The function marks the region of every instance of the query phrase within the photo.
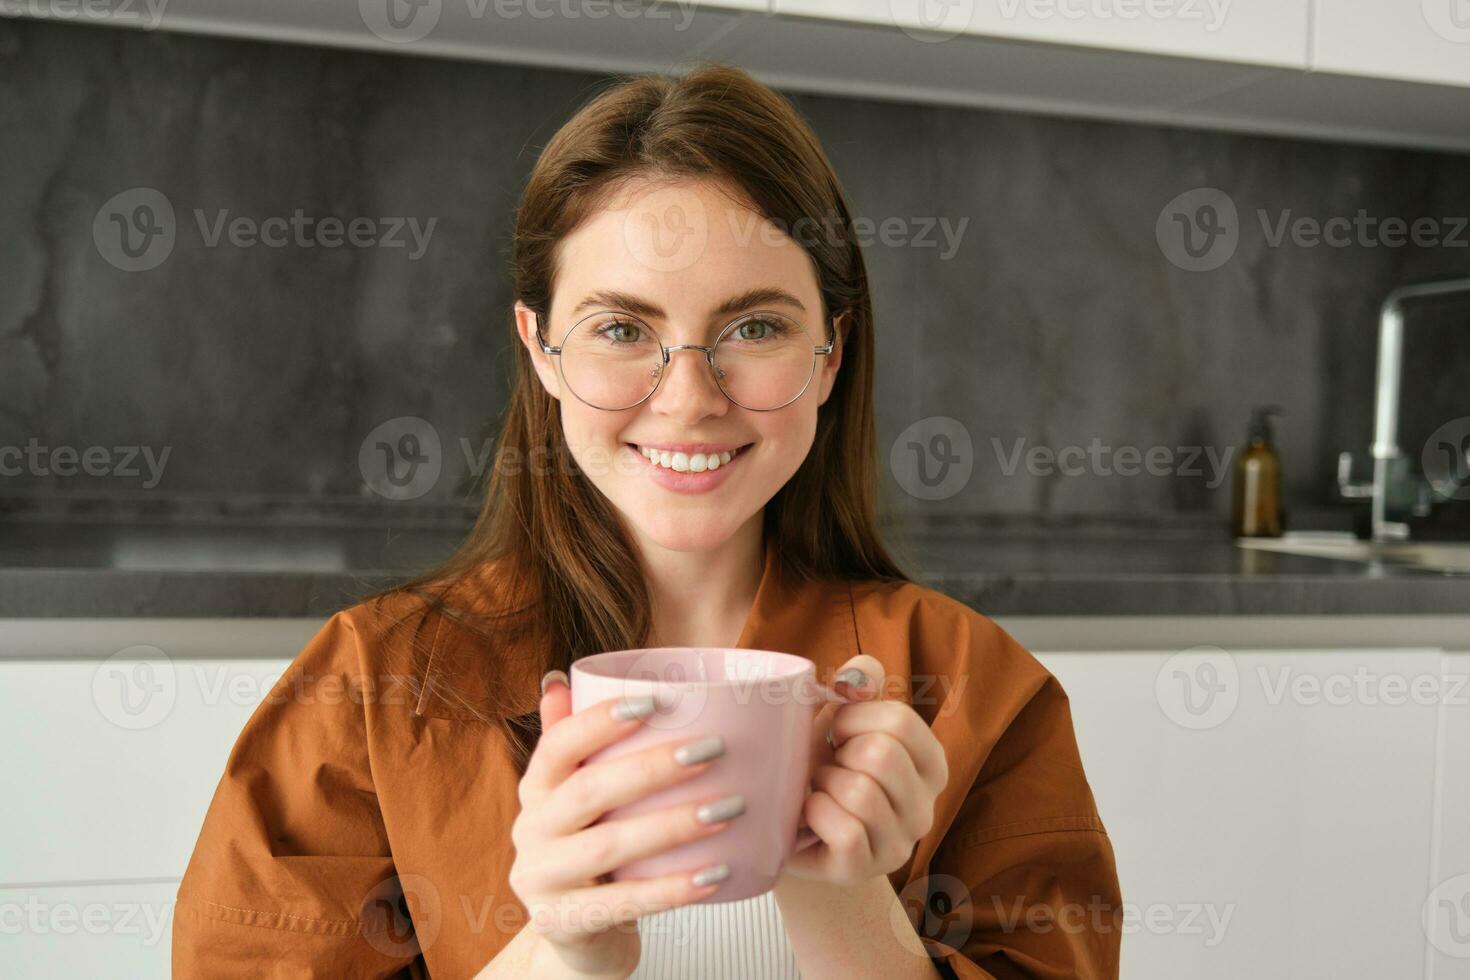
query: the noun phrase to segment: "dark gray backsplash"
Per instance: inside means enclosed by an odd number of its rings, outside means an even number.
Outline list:
[[[511,336],[506,260],[512,208],[539,147],[604,79],[586,74],[22,21],[0,19],[0,131],[6,170],[0,198],[0,447],[73,448],[106,447],[93,475],[44,476],[30,462],[0,479],[0,502],[80,497],[146,502],[163,512],[180,500],[267,498],[301,504],[372,501],[406,514],[476,500],[476,479],[463,454],[491,437],[507,392]],[[1252,404],[1281,404],[1279,440],[1292,507],[1327,505],[1338,451],[1366,452],[1371,433],[1377,303],[1397,283],[1470,274],[1470,213],[1470,159],[1451,155],[797,94],[793,99],[823,140],[858,216],[899,228],[897,245],[878,236],[866,251],[877,310],[879,439],[891,515],[1011,514],[1060,520],[1085,515],[1217,519],[1228,512],[1229,481],[1212,488],[1211,465],[1241,443]],[[1430,430],[1470,412],[1470,300],[1410,327],[1404,445],[1416,458]],[[434,220],[423,255],[406,229],[400,247],[209,246],[195,219],[290,217],[298,209],[309,217]],[[366,489],[358,451],[378,424],[402,415],[425,418],[443,439],[443,476],[410,502],[391,503]],[[1155,234],[1164,207],[1180,193],[1218,187],[1238,209],[1238,247],[1217,270],[1187,271],[1170,260]],[[955,418],[973,443],[973,472],[961,490],[933,501],[911,492],[914,473],[887,466],[896,439],[915,422],[937,416]],[[1352,218],[1362,210],[1377,220],[1431,218],[1459,247],[1270,243],[1268,230],[1283,218]],[[104,204],[135,187],[156,190],[175,212],[173,249],[156,268],[130,272]],[[1167,469],[1193,462],[1198,475],[1116,475],[1113,456],[1079,476],[1008,469],[1008,455],[1034,447],[1086,449],[1093,445],[1168,453]],[[120,446],[170,454],[155,486],[142,453],[122,476]],[[137,214],[138,191],[116,213]]]

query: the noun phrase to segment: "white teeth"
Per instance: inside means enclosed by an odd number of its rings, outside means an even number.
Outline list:
[[[701,472],[718,469],[722,465],[728,464],[733,457],[739,450],[732,452],[727,451],[715,454],[672,452],[658,450],[639,446],[639,452],[655,464],[680,472]]]

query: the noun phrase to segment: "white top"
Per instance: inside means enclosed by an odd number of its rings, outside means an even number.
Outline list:
[[[681,906],[638,918],[641,946],[640,962],[629,980],[799,980],[800,976],[773,891],[743,900]]]

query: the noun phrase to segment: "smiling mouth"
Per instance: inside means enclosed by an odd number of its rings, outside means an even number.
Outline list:
[[[649,448],[632,443],[624,443],[655,466],[674,472],[687,473],[700,473],[717,470],[747,450],[751,444],[742,445],[731,451],[716,453],[696,453],[674,452]]]

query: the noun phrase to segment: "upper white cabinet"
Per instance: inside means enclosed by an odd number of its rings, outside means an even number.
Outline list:
[[[1309,0],[946,0],[772,0],[774,12],[895,27],[936,39],[958,34],[1294,68],[1305,68],[1308,46]]]
[[[1324,72],[1470,87],[1470,0],[1318,0],[1311,67]]]
[[[700,0],[696,3],[542,0],[362,0],[340,3],[297,3],[286,0],[172,0],[154,16],[150,5],[101,5],[89,18],[124,27],[169,30],[604,72],[679,71],[698,61],[729,62],[784,90],[1266,134],[1470,152],[1470,0]],[[29,0],[22,15],[71,20],[76,0]]]

